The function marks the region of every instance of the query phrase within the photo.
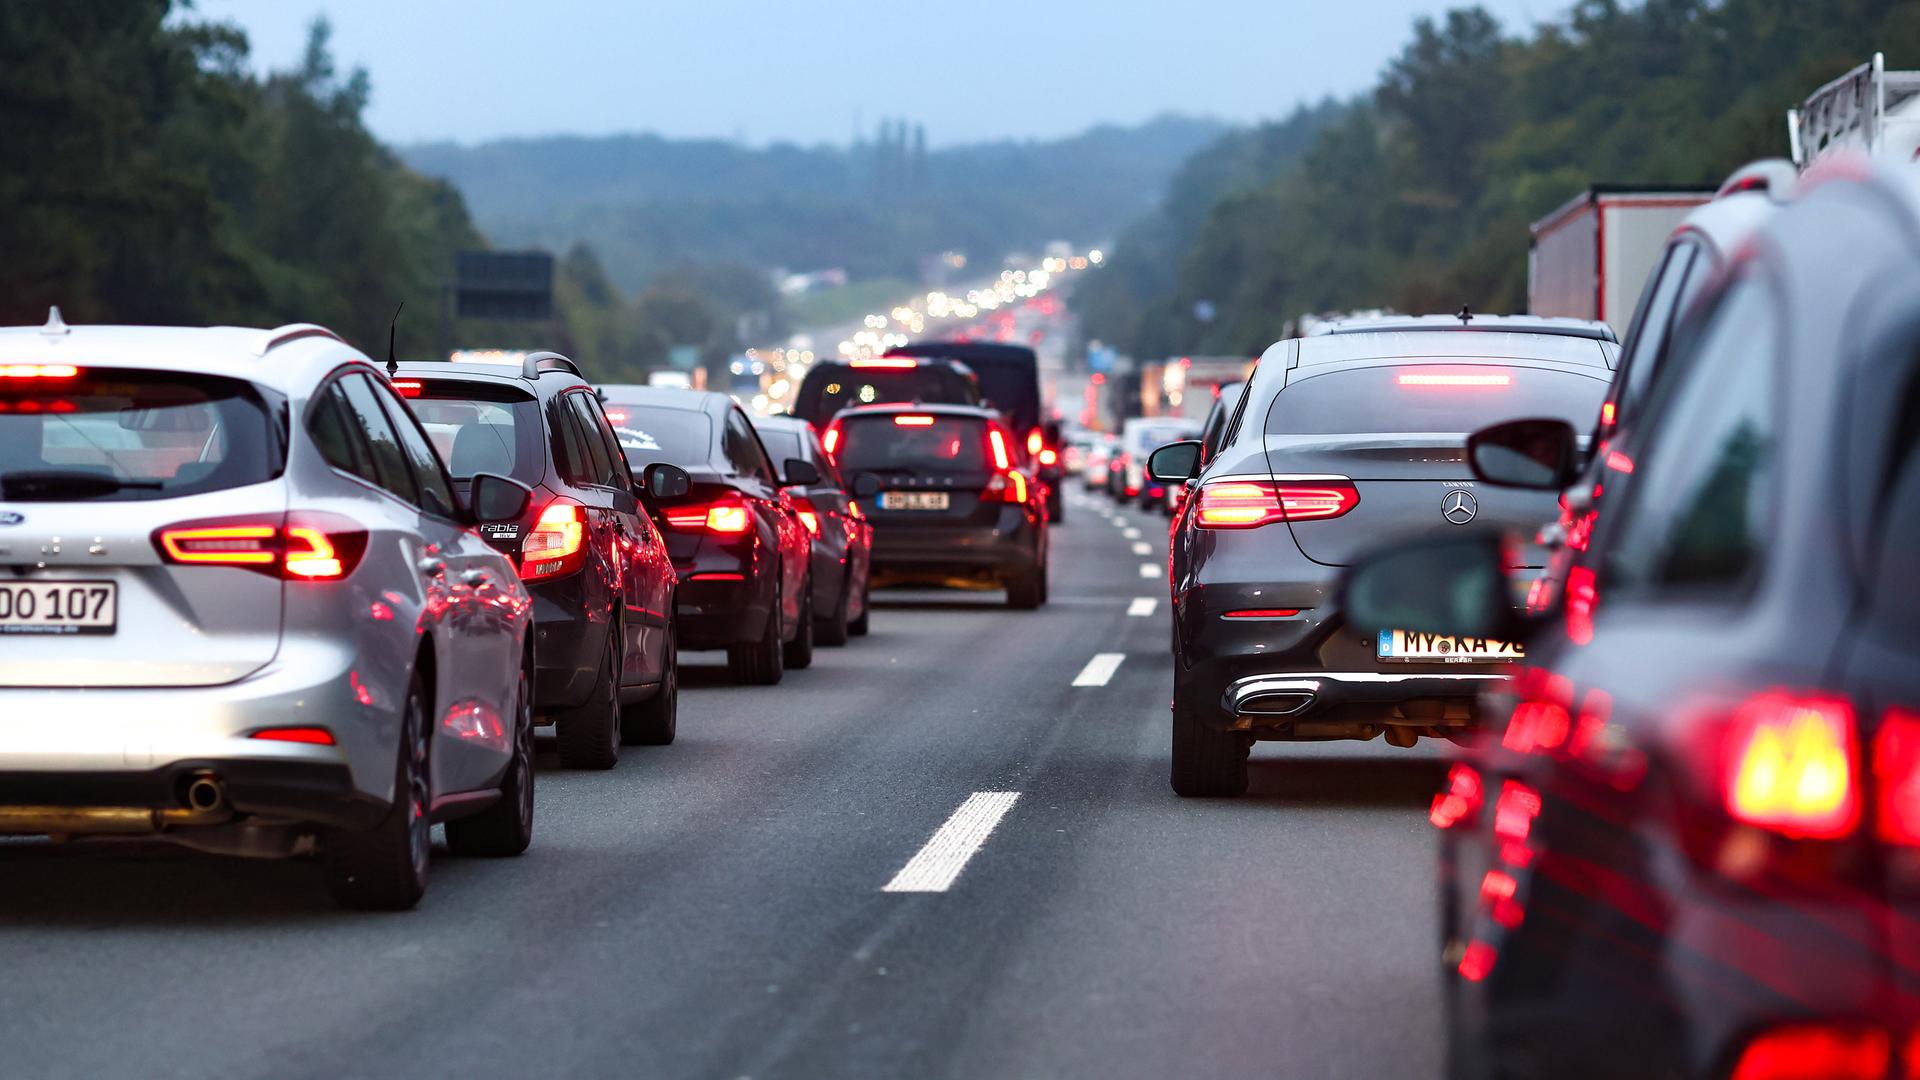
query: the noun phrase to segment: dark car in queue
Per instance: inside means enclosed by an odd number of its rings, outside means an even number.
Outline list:
[[[1551,614],[1516,615],[1502,586],[1499,535],[1376,553],[1353,568],[1345,591],[1355,620],[1524,639],[1528,667],[1487,703],[1500,720],[1457,755],[1429,813],[1440,837],[1440,893],[1452,1074],[1720,1078],[1914,1076],[1920,1053],[1920,548],[1911,539],[1920,528],[1920,201],[1905,170],[1874,174],[1850,164],[1809,171],[1798,194],[1741,244],[1683,321],[1632,430],[1614,445],[1633,465],[1609,475],[1608,507],[1589,544],[1590,595]],[[1470,453],[1487,480],[1553,492],[1573,478],[1581,422],[1528,422],[1480,433]]]
[[[859,501],[873,526],[872,578],[876,587],[907,585],[1006,590],[1008,604],[1017,609],[1035,609],[1046,601],[1048,590],[1048,518],[1041,489],[1017,439],[997,412],[975,406],[871,406],[842,412],[822,440],[843,475],[864,486],[863,475],[875,478],[880,491]]]
[[[1046,414],[1039,374],[1038,356],[1033,349],[1022,346],[970,341],[923,341],[888,349],[887,358],[911,357],[962,363],[977,375],[983,403],[1000,412],[1024,447],[1036,477],[1043,486],[1050,521],[1064,521],[1063,484],[1066,470],[1061,459],[1060,423]]]
[[[668,744],[675,736],[677,720],[677,663],[671,612],[676,581],[663,539],[642,505],[645,494],[619,449],[611,426],[591,388],[570,360],[555,353],[535,353],[508,364],[412,362],[399,365],[392,383],[414,412],[448,466],[459,494],[479,472],[506,475],[529,486],[534,494],[519,520],[480,526],[487,543],[512,556],[533,599],[535,624],[535,708],[542,720],[557,723],[559,758],[569,768],[611,769],[623,744]],[[662,472],[652,479],[684,485],[686,479]]]
[[[1787,201],[1798,175],[1789,161],[1758,161],[1738,171],[1722,185],[1713,200],[1693,211],[1674,231],[1644,290],[1624,341],[1614,382],[1594,421],[1584,470],[1561,496],[1558,519],[1541,534],[1549,553],[1548,570],[1531,585],[1526,603],[1535,611],[1549,611],[1566,599],[1570,584],[1582,603],[1590,579],[1584,556],[1605,495],[1622,485],[1607,482],[1610,475],[1617,479],[1628,458],[1613,451],[1630,437],[1653,382],[1672,347],[1675,327],[1697,298],[1722,270],[1737,247]]]
[[[1238,796],[1247,785],[1247,755],[1254,740],[1373,739],[1409,748],[1422,736],[1452,736],[1471,723],[1477,689],[1501,677],[1521,653],[1508,643],[1398,632],[1363,633],[1349,625],[1334,601],[1335,575],[1363,548],[1395,533],[1440,538],[1473,522],[1536,523],[1552,514],[1553,496],[1491,488],[1476,481],[1465,464],[1465,434],[1504,419],[1533,416],[1589,419],[1608,387],[1616,345],[1591,338],[1488,330],[1472,332],[1415,331],[1314,336],[1278,342],[1263,355],[1215,457],[1197,471],[1198,442],[1174,443],[1155,452],[1150,467],[1162,483],[1197,482],[1172,530],[1170,568],[1175,664],[1171,757],[1173,789],[1185,796]],[[1535,549],[1515,551],[1516,565],[1538,570],[1545,557]]]
[[[822,432],[841,409],[873,404],[913,402],[978,405],[983,401],[979,377],[964,363],[942,359],[922,359],[911,357],[868,357],[849,359],[826,359],[815,362],[803,377],[790,412]]]
[[[812,542],[799,510],[782,486],[817,482],[818,474],[803,460],[775,464],[744,411],[729,396],[715,392],[605,384],[598,388],[626,459],[635,468],[662,461],[682,468],[691,478],[690,490],[675,498],[658,500],[651,509],[679,578],[674,615],[681,649],[726,650],[731,677],[746,684],[771,685],[780,682],[786,669],[806,668],[812,661],[814,613],[811,582]]]
[[[788,492],[798,513],[812,537],[812,565],[814,632],[816,644],[831,646],[845,645],[850,636],[867,634],[870,623],[870,583],[872,526],[855,499],[856,493],[843,478],[821,444],[819,435],[807,422],[791,417],[766,417],[753,421],[763,443],[776,461],[800,460],[812,465],[819,475],[815,482],[793,485]],[[874,494],[879,488],[869,479],[867,494]]]

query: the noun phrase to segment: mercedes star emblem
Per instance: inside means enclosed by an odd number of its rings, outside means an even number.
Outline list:
[[[1458,525],[1464,525],[1474,520],[1478,512],[1477,498],[1469,491],[1457,489],[1448,493],[1443,502],[1442,512],[1445,519],[1451,523]]]

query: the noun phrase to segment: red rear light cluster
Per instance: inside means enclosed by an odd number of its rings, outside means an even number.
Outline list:
[[[820,515],[816,507],[809,498],[801,496],[792,496],[792,503],[800,519],[811,535],[818,536],[820,532]]]
[[[665,516],[669,527],[691,531],[700,530],[723,535],[738,535],[746,533],[751,528],[751,516],[743,496],[731,491],[712,503],[678,507],[668,510]]]
[[[1725,736],[1722,782],[1726,810],[1735,820],[1793,837],[1831,839],[1848,835],[1857,824],[1860,812],[1853,709],[1846,701],[1769,692],[1747,700],[1735,713]]]
[[[1455,763],[1450,767],[1445,789],[1436,796],[1430,808],[1429,819],[1432,824],[1443,829],[1451,827],[1478,814],[1483,801],[1483,784],[1480,773],[1471,766],[1464,763]]]
[[[335,746],[335,739],[327,728],[303,726],[294,727],[270,728],[254,732],[248,737],[255,740],[297,743],[310,745]]]
[[[155,530],[151,539],[161,557],[172,564],[222,566],[246,569],[289,580],[330,581],[350,575],[367,548],[367,531],[353,520],[331,513],[295,512],[281,516],[239,517],[191,521]]]
[[[1255,528],[1282,521],[1300,522],[1335,518],[1350,512],[1359,502],[1358,490],[1346,479],[1262,481],[1220,480],[1207,483],[1199,488],[1194,516],[1195,524],[1202,528],[1221,529]]]
[[[823,447],[830,459],[834,457],[841,441],[843,429],[836,420],[828,428],[823,436]]]
[[[555,577],[578,569],[585,564],[587,521],[585,510],[580,504],[568,499],[557,499],[544,508],[521,545],[520,573],[523,580],[536,580]]]
[[[419,380],[394,380],[391,385],[403,398],[416,399],[422,395],[424,388],[423,383]]]
[[[1884,1080],[1891,1075],[1909,1079],[1920,1075],[1920,1047],[1909,1044],[1904,1068],[1892,1073],[1892,1041],[1885,1031],[1818,1024],[1808,1024],[1774,1029],[1756,1036],[1745,1048],[1732,1073],[1730,1080]]]
[[[63,379],[76,377],[79,373],[79,369],[73,365],[55,364],[9,364],[0,366],[0,378],[9,379]]]
[[[1885,842],[1907,846],[1920,846],[1920,712],[1896,708],[1886,714],[1874,739],[1872,771],[1875,781],[1876,799],[1875,826],[1878,837]]]
[[[886,369],[901,370],[912,369],[918,367],[918,361],[912,358],[864,358],[850,361],[849,366],[854,369]]]

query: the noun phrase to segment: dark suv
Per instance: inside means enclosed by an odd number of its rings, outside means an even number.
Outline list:
[[[903,402],[947,403],[977,405],[982,399],[979,378],[966,364],[942,359],[924,360],[908,357],[882,357],[847,360],[825,360],[814,363],[802,380],[791,412],[821,431],[841,409],[864,405]]]
[[[790,417],[767,417],[755,421],[756,430],[776,461],[801,460],[813,465],[821,475],[817,482],[795,486],[788,492],[812,537],[813,604],[817,642],[835,647],[868,632],[872,525],[855,500],[857,494],[873,495],[880,489],[870,476],[857,485],[844,481],[822,445],[819,434],[802,420]]]
[[[566,767],[605,769],[616,764],[620,745],[671,743],[676,729],[677,677],[674,608],[675,576],[665,545],[640,500],[684,492],[688,480],[678,468],[649,470],[650,492],[636,484],[601,405],[573,362],[555,353],[533,353],[518,365],[418,362],[399,365],[393,381],[446,461],[461,496],[476,473],[507,475],[534,489],[520,520],[481,525],[483,536],[495,548],[512,556],[535,602],[536,711],[558,724],[560,760]]]

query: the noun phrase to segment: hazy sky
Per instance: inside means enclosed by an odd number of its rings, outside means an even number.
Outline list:
[[[1363,90],[1407,40],[1415,15],[1444,11],[1444,0],[979,0],[937,4],[873,0],[196,0],[201,17],[234,20],[249,32],[260,67],[286,67],[299,55],[308,21],[324,12],[333,22],[335,53],[344,67],[365,66],[373,79],[370,127],[391,142],[446,138],[469,142],[505,135],[620,132],[845,142],[858,119],[868,133],[882,115],[925,121],[934,145],[1000,137],[1070,134],[1102,121],[1133,122],[1170,110],[1240,121],[1281,115],[1302,99]],[[1482,0],[1513,29],[1558,14],[1563,0]]]

